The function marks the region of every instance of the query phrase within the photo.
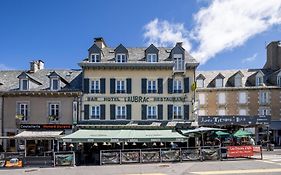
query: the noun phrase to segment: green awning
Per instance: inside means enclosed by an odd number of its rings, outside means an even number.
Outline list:
[[[236,137],[245,137],[253,135],[254,134],[246,130],[241,130],[241,129],[237,131],[234,133],[235,138]]]
[[[69,135],[62,137],[63,141],[66,142],[177,142],[186,141],[187,137],[183,136],[178,133],[171,130],[91,130],[81,129]]]

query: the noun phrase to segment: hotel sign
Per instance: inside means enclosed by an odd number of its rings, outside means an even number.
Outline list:
[[[156,102],[185,102],[187,101],[187,97],[183,96],[179,97],[154,97],[136,96],[118,97],[95,97],[89,96],[85,98],[86,101],[90,101],[107,102],[122,102],[120,101],[124,102],[139,103]]]
[[[212,126],[219,125],[217,126],[228,125],[269,125],[271,121],[271,116],[198,116],[198,124],[204,126]]]

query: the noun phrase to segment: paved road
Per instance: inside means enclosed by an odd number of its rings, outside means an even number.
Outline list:
[[[197,161],[178,163],[170,163],[148,164],[141,164],[119,165],[95,166],[84,166],[74,167],[44,168],[15,169],[13,170],[0,170],[0,175],[66,175],[133,175],[201,175],[217,175],[222,174],[226,175],[237,174],[254,175],[252,174],[265,175],[281,175],[281,150],[272,152],[264,152],[264,160],[254,160],[242,159],[218,161],[213,161],[197,162]]]

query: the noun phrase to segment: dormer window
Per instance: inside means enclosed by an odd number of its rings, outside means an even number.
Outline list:
[[[256,79],[256,86],[262,86],[263,84],[263,77],[261,76],[257,76]]]
[[[51,90],[59,90],[60,88],[60,82],[58,78],[51,78]]]
[[[98,54],[91,54],[91,60],[89,61],[94,62],[100,62],[100,55]]]
[[[155,54],[147,54],[147,62],[157,62],[157,55]]]
[[[174,54],[174,70],[177,71],[183,71],[185,68],[183,56],[182,54]]]
[[[197,79],[196,83],[198,88],[203,88],[204,86],[204,79]]]
[[[234,86],[237,87],[241,87],[242,85],[242,77],[241,77],[238,75],[236,75],[234,81]]]
[[[216,88],[221,87],[223,87],[223,79],[221,78],[217,78],[215,81],[215,86]]]
[[[122,63],[123,62],[127,62],[126,54],[117,54],[116,57],[116,62]]]
[[[28,90],[29,88],[29,83],[28,79],[20,79],[20,90]]]

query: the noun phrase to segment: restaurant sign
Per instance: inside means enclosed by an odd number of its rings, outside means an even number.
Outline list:
[[[72,125],[68,124],[20,124],[20,129],[35,130],[59,130],[68,129],[72,129]]]
[[[88,101],[92,101],[105,102],[119,102],[117,101],[124,102],[142,103],[153,102],[185,102],[187,101],[187,97],[183,96],[177,97],[152,97],[138,96],[134,96],[116,97],[100,97],[88,96],[84,98],[86,99],[84,100]]]
[[[241,157],[250,157],[254,155],[253,148],[253,146],[228,146],[227,149],[227,157],[232,157],[236,158]]]
[[[217,125],[215,126],[232,125],[269,125],[271,121],[271,116],[198,116],[198,124],[204,126],[212,126]]]

